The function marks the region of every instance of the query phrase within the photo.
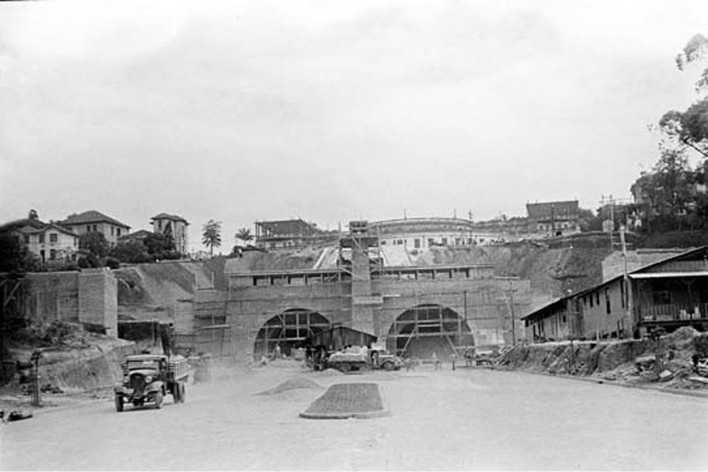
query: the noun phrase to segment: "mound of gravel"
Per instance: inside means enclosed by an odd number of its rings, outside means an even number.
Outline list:
[[[379,388],[376,383],[344,383],[333,385],[320,397],[311,404],[304,412],[300,413],[300,417],[311,419],[336,419],[359,418],[374,418],[387,414]]]
[[[322,389],[324,388],[312,380],[304,378],[294,378],[289,380],[288,380],[271,389],[258,393],[258,395],[276,395],[299,389]]]
[[[335,369],[329,368],[323,371],[319,372],[319,376],[324,377],[337,376],[341,376],[345,374]]]

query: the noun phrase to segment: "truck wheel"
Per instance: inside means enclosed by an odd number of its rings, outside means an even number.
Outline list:
[[[350,371],[351,370],[351,366],[347,363],[344,363],[338,366],[340,371],[345,372],[345,373]]]
[[[180,387],[180,401],[181,403],[185,403],[186,399],[186,386],[183,384],[181,384]]]
[[[394,365],[393,363],[389,361],[390,362],[385,362],[382,366],[385,371],[393,371],[394,369]]]
[[[117,412],[122,412],[124,407],[122,395],[115,395],[115,407]]]
[[[155,395],[154,401],[155,403],[155,407],[156,409],[160,409],[162,405],[163,399],[163,395],[161,391],[158,391]]]

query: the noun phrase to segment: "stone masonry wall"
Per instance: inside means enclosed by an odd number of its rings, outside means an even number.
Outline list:
[[[88,269],[80,272],[78,285],[79,293],[79,322],[88,323],[105,327],[108,335],[117,336],[117,281],[110,271],[105,269]]]
[[[57,320],[71,322],[79,322],[78,293],[78,272],[54,272],[52,273],[35,273],[27,274],[23,282],[24,286],[25,298],[24,302],[25,310],[24,314],[27,319],[41,321],[53,321]]]

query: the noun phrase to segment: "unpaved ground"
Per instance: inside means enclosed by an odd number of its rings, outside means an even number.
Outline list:
[[[708,468],[708,401],[704,399],[529,374],[471,369],[433,371],[424,367],[412,372],[380,372],[347,376],[302,371],[298,365],[285,362],[249,372],[233,370],[219,381],[189,387],[187,403],[175,406],[169,398],[162,410],[144,409],[116,413],[109,398],[39,411],[33,419],[0,426],[0,469],[105,470],[254,470],[447,470],[500,469],[504,470],[637,469],[671,470]],[[358,381],[377,382],[381,386],[392,416],[366,420],[307,420],[297,415],[325,390],[313,388],[290,390],[274,395],[256,395],[301,375],[324,387],[337,383]]]

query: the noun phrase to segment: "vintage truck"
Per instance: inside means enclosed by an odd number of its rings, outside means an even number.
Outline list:
[[[382,369],[388,371],[399,370],[402,365],[402,361],[399,357],[389,353],[383,349],[368,349],[364,347],[354,346],[330,353],[326,360],[326,366],[345,372],[353,370],[360,370],[369,368],[374,369]]]
[[[134,406],[141,406],[147,403],[153,403],[156,409],[161,408],[164,397],[168,393],[172,395],[175,403],[183,403],[186,398],[186,386],[189,376],[189,370],[187,359],[181,356],[172,356],[146,354],[140,355],[128,356],[123,366],[124,380],[114,388],[115,398],[115,407],[118,412],[123,411],[125,403],[130,403]]]

